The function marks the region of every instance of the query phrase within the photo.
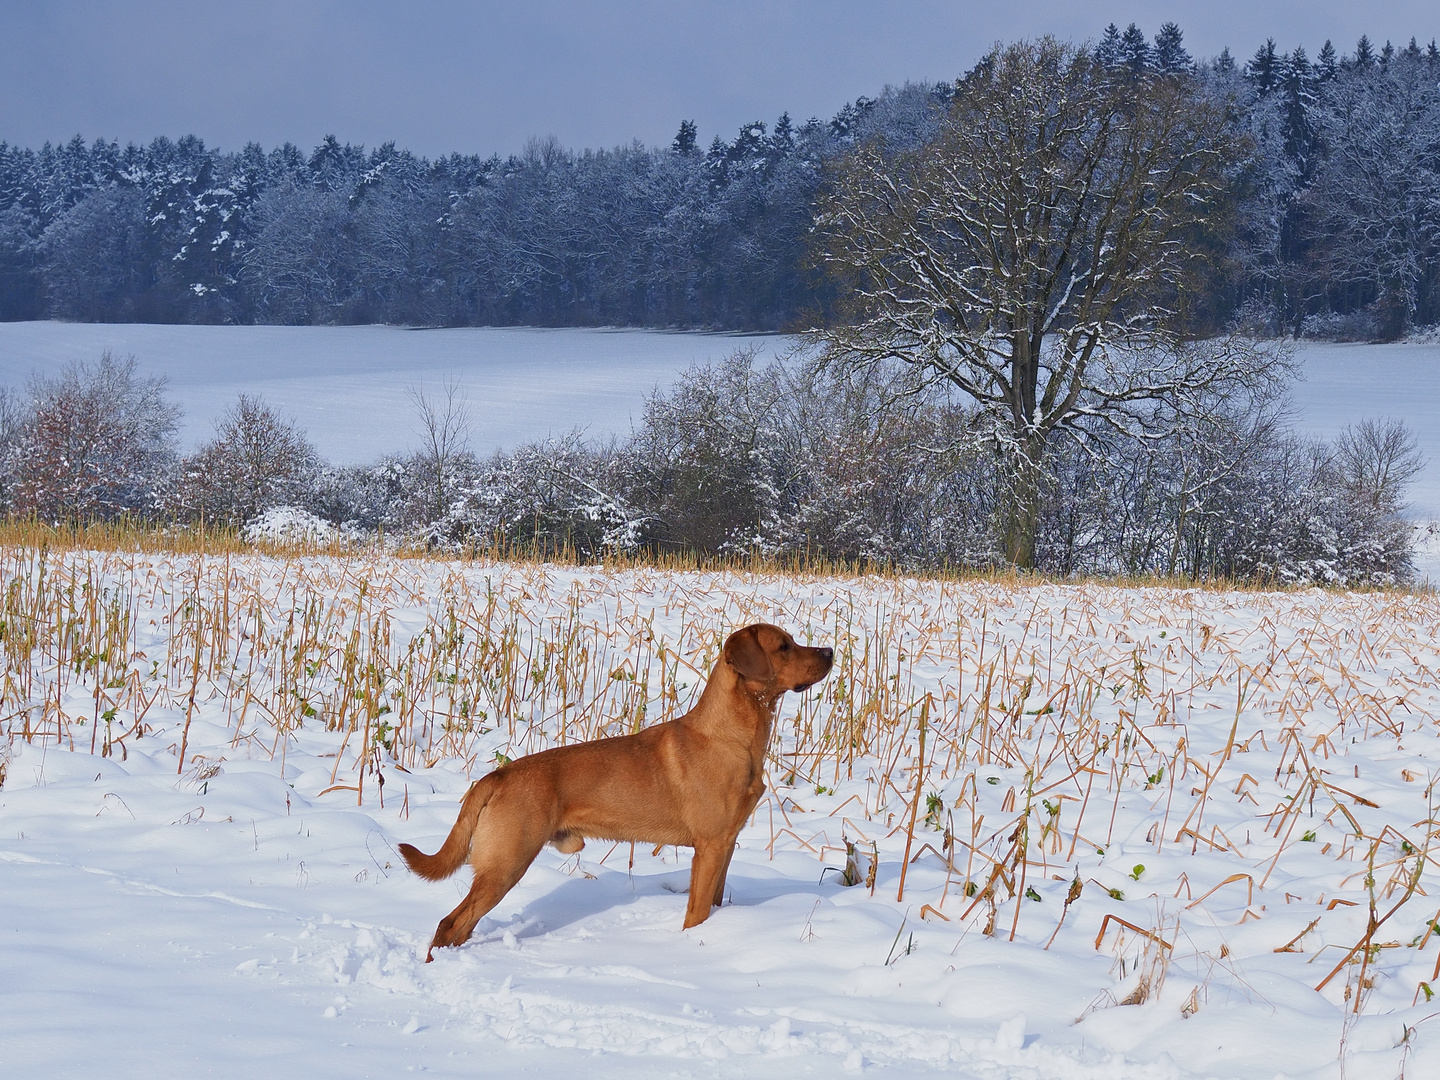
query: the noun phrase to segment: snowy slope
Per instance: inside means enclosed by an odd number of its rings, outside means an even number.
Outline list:
[[[356,558],[295,559],[2,553],[8,612],[1,803],[0,1074],[50,1076],[388,1076],[415,1069],[447,1075],[725,1076],[870,1075],[998,1078],[1339,1077],[1383,1077],[1440,1075],[1440,1028],[1423,996],[1436,964],[1432,786],[1440,742],[1440,600],[1410,596],[1244,593],[596,570]],[[838,649],[832,678],[783,708],[765,798],[740,841],[725,903],[703,926],[681,931],[689,852],[592,842],[574,858],[548,850],[466,945],[421,962],[432,929],[468,882],[422,883],[394,855],[401,839],[433,850],[448,829],[468,780],[510,756],[671,716],[687,707],[729,627],[764,617]],[[1412,866],[1423,884],[1379,930],[1365,968],[1341,962],[1363,935],[1371,891],[1382,917],[1401,899]],[[875,891],[840,884],[846,837],[879,851]]]
[[[449,377],[459,377],[474,413],[473,446],[481,454],[581,428],[597,437],[627,433],[647,394],[696,363],[720,358],[750,344],[767,356],[788,346],[788,338],[626,330],[460,328],[415,330],[385,326],[339,327],[203,326],[30,322],[0,324],[0,385],[20,386],[32,371],[52,369],[74,360],[95,360],[104,349],[135,357],[144,373],[166,376],[171,396],[185,411],[181,437],[188,448],[212,436],[214,420],[242,393],[261,394],[296,417],[322,454],[336,463],[369,462],[384,453],[405,451],[417,443],[406,388],[415,384],[435,394]]]

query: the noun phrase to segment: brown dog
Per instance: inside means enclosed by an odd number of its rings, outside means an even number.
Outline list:
[[[803,691],[830,673],[833,650],[800,646],[779,627],[756,623],[730,635],[697,705],[685,715],[634,734],[555,748],[504,765],[472,784],[464,798],[458,819],[438,853],[429,857],[407,843],[398,846],[410,869],[430,881],[449,877],[468,857],[475,871],[472,886],[462,902],[439,923],[426,958],[433,959],[433,948],[465,943],[480,919],[517,883],[547,841],[566,854],[580,851],[586,838],[691,846],[695,848],[684,928],[703,922],[722,900],[725,880],[737,837],[764,792],[764,758],[779,700],[784,691]]]

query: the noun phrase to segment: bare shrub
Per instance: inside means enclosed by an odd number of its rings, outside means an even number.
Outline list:
[[[1395,515],[1403,509],[1405,488],[1425,465],[1413,432],[1400,420],[1367,418],[1342,430],[1337,441],[1337,463],[1347,495],[1355,504],[1367,507],[1380,515]]]
[[[174,497],[175,508],[182,516],[242,524],[277,506],[307,504],[318,466],[318,454],[296,422],[271,407],[261,397],[243,394],[216,424],[216,437],[182,461]]]
[[[458,376],[445,379],[439,394],[428,393],[422,386],[407,386],[406,395],[412,406],[415,432],[420,438],[420,446],[407,463],[411,477],[411,500],[419,504],[410,516],[426,521],[436,521],[444,517],[457,494],[457,484],[470,470],[473,460],[469,450],[470,411],[467,399]]]
[[[165,379],[137,375],[135,358],[117,359],[107,350],[96,363],[72,363],[56,375],[31,377],[23,418],[16,426],[6,462],[11,479],[8,492],[11,512],[34,515],[45,520],[83,520],[151,510],[160,484],[175,460],[174,442],[180,410],[164,398]]]

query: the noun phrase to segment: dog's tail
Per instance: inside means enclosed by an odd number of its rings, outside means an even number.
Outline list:
[[[456,822],[439,851],[433,855],[427,855],[412,845],[404,843],[398,844],[398,850],[410,869],[419,876],[432,881],[444,879],[455,873],[468,857],[472,838],[479,816],[493,794],[494,782],[492,773],[473,783],[463,798],[460,812]]]

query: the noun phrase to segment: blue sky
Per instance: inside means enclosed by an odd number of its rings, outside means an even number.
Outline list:
[[[1313,55],[1327,36],[1346,51],[1363,31],[1379,42],[1440,36],[1440,14],[1433,2],[1346,3],[1339,0],[1168,2],[1009,1],[694,0],[690,2],[535,0],[414,0],[403,4],[366,0],[157,0],[123,3],[112,0],[0,0],[0,140],[33,146],[78,134],[140,141],[191,132],[229,150],[253,139],[269,146],[288,139],[309,148],[327,133],[372,146],[389,139],[422,153],[518,151],[529,137],[552,134],[573,147],[668,142],[683,117],[698,121],[702,144],[755,118],[830,116],[849,99],[909,79],[953,79],[994,42],[1049,33],[1075,40],[1093,37],[1109,22],[1137,22],[1151,36],[1165,20],[1180,23],[1192,53],[1211,56],[1225,45],[1246,56],[1271,35],[1286,51],[1300,43]]]

